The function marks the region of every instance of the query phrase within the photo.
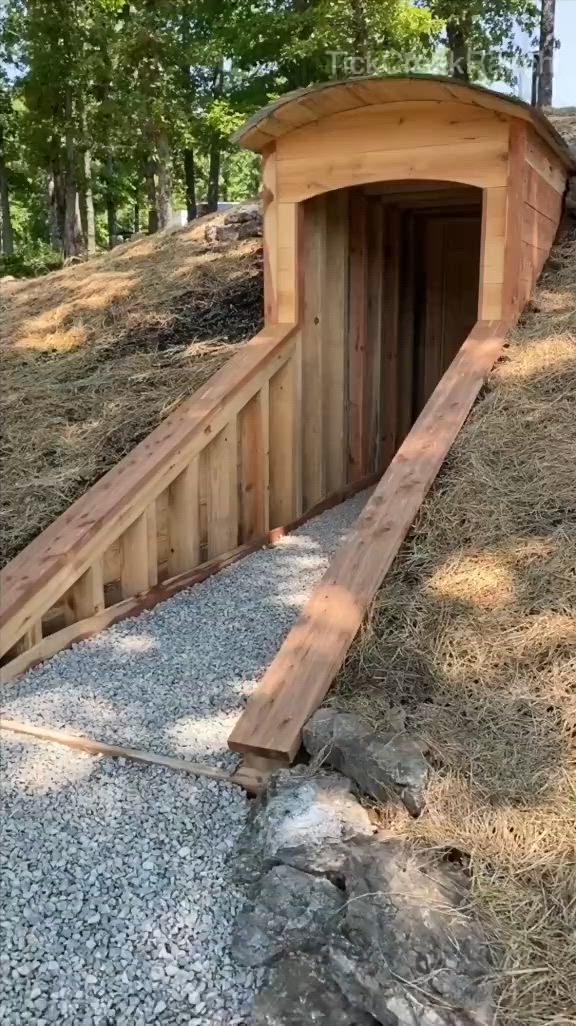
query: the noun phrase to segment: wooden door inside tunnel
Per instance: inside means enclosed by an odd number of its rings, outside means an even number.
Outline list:
[[[303,204],[302,235],[302,417],[304,437],[303,506],[307,509],[331,491],[385,469],[478,318],[481,254],[482,190],[450,183],[410,181],[352,188],[323,194]]]

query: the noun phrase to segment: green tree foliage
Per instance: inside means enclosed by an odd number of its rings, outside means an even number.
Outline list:
[[[385,71],[426,71],[439,54],[452,53],[455,73],[474,78],[501,77],[514,53],[513,26],[535,27],[535,0],[0,0],[0,201],[3,261],[34,272],[58,259],[82,257],[140,230],[154,231],[171,223],[174,210],[186,209],[189,220],[205,209],[215,209],[219,199],[238,200],[254,196],[258,189],[259,159],[230,145],[229,136],[254,110],[283,92],[329,78]],[[486,55],[481,67],[470,58],[477,52]]]

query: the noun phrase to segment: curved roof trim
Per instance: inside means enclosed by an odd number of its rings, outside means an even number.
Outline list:
[[[567,168],[576,169],[576,163],[566,142],[542,112],[521,100],[473,83],[464,83],[448,76],[421,75],[407,76],[361,76],[343,80],[331,81],[290,92],[256,112],[232,138],[243,147],[260,153],[278,138],[300,127],[341,111],[352,110],[390,102],[431,101],[456,101],[484,107],[509,117],[515,117],[531,124],[540,136],[555,152]]]

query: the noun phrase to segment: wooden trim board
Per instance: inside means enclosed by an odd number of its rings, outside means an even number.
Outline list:
[[[205,580],[214,574],[266,546],[275,544],[285,536],[303,525],[308,521],[376,483],[380,475],[372,474],[362,480],[339,490],[290,523],[267,532],[263,535],[191,570],[167,579],[141,595],[128,598],[89,617],[73,623],[42,639],[36,644],[19,654],[0,669],[0,685],[11,683],[28,670],[74,644],[91,637],[114,624],[152,608],[176,594]]]
[[[338,671],[374,597],[401,546],[419,508],[467,416],[490,369],[500,353],[508,325],[502,322],[478,322],[447,370],[368,501],[353,530],[341,546],[298,621],[265,674],[229,738],[229,747],[236,752],[292,760],[300,747],[302,727],[322,701]]]
[[[265,768],[260,770],[252,766],[245,771],[241,768],[233,774],[176,757],[113,744],[90,738],[46,727],[0,717],[0,730],[58,744],[96,756],[119,758],[145,765],[158,766],[204,778],[239,786],[253,793],[257,793],[265,783],[266,773]]]

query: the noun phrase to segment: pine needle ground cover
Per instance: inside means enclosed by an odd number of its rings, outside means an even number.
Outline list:
[[[425,814],[418,821],[394,814],[386,827],[445,851],[470,868],[473,902],[487,922],[493,939],[500,1005],[498,1026],[574,1026],[576,1015],[576,238],[565,238],[552,255],[537,292],[460,435],[412,531],[375,601],[369,620],[338,681],[332,700],[341,708],[362,713],[375,727],[395,724],[420,734],[436,768]]]
[[[257,240],[229,243],[206,243],[204,235],[207,217],[186,228],[136,240],[98,258],[37,279],[0,284],[0,358],[2,362],[2,401],[0,555],[3,566],[150,432],[174,408],[197,389],[230,357],[236,346],[253,336],[262,324],[261,244]]]

